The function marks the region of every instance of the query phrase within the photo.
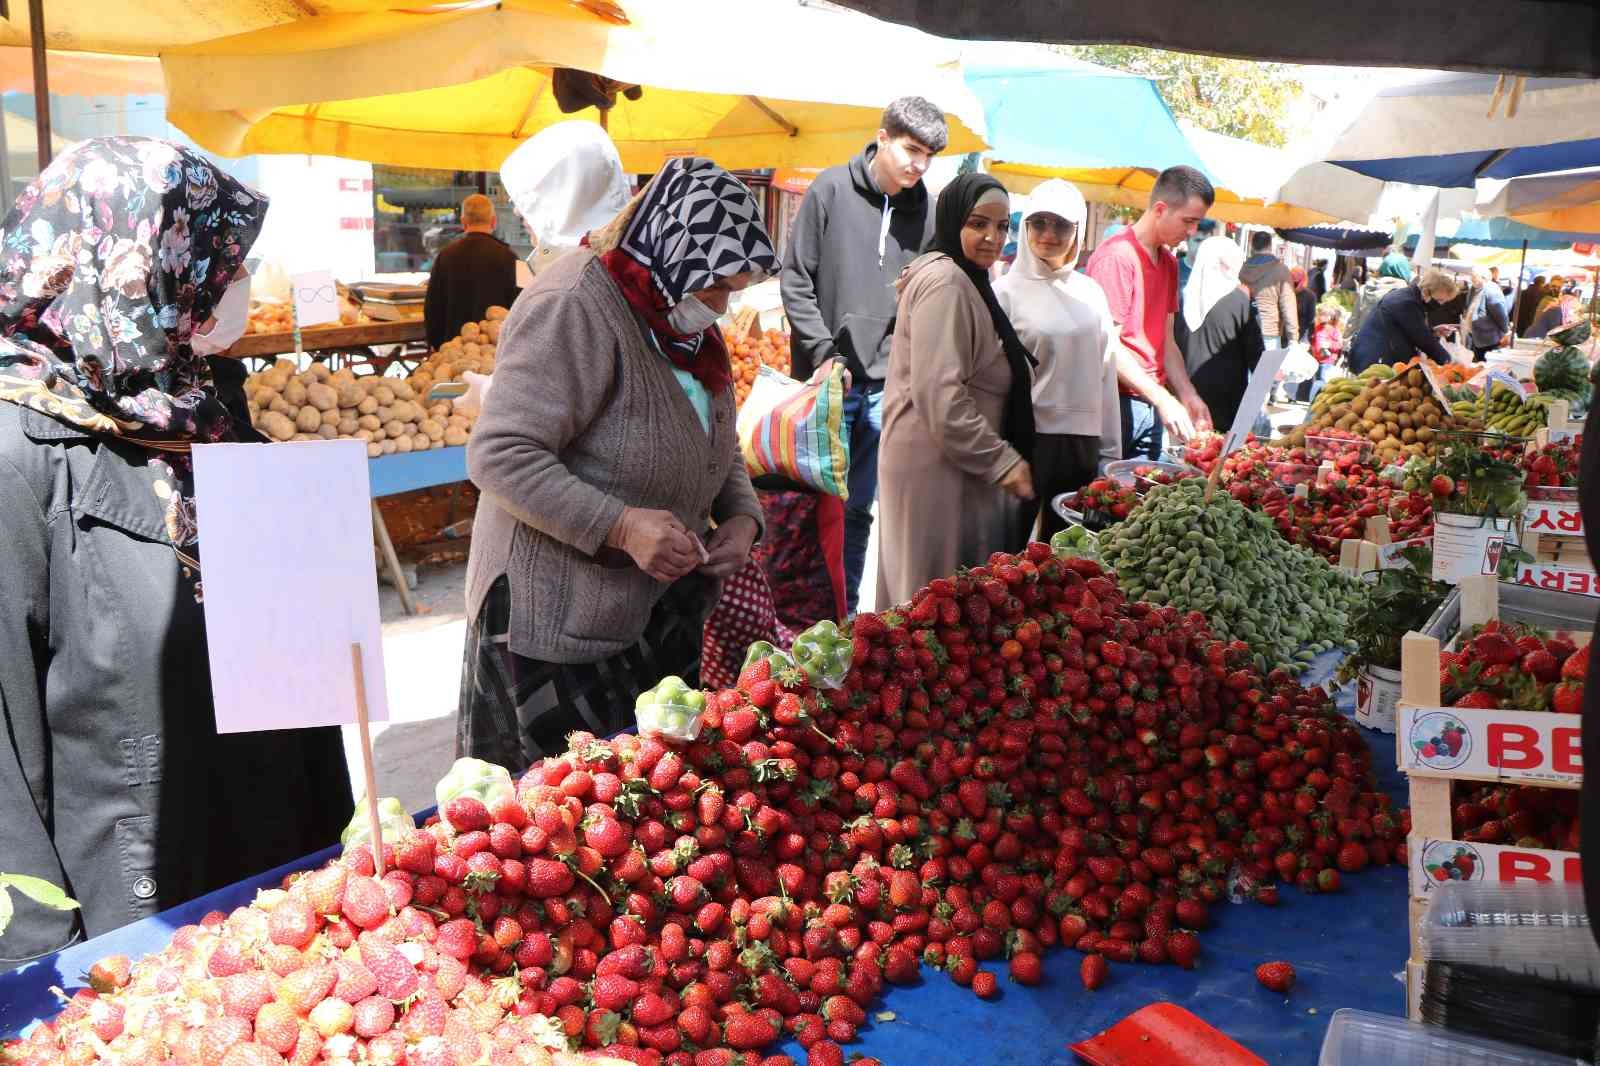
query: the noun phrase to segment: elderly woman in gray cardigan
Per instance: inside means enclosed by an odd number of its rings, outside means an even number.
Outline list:
[[[481,493],[468,569],[469,626],[456,750],[518,769],[545,752],[560,752],[573,729],[603,732],[631,722],[632,695],[659,679],[641,675],[643,646],[659,646],[661,628],[688,621],[697,647],[700,620],[714,601],[720,581],[744,565],[763,519],[738,447],[728,354],[715,324],[732,293],[776,270],[778,261],[748,188],[705,158],[671,160],[611,224],[591,235],[589,245],[555,262],[519,297],[503,327],[494,386],[468,445],[468,471]],[[537,706],[552,688],[562,697],[558,706]]]

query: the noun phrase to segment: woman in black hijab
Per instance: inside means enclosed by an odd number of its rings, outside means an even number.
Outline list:
[[[1027,538],[1024,503],[1034,496],[1029,463],[1034,441],[1031,358],[994,295],[988,274],[1007,238],[1010,205],[1004,188],[990,175],[967,173],[948,185],[939,196],[932,250],[915,260],[904,273],[890,355],[879,458],[880,543],[877,604],[881,608],[908,600],[925,582],[983,562],[992,552],[1019,550]]]

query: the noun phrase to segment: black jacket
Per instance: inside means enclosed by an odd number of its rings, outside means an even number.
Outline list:
[[[806,379],[819,363],[838,353],[846,358],[854,383],[885,379],[897,295],[893,285],[902,270],[924,250],[932,235],[935,215],[923,182],[887,198],[872,178],[870,166],[878,147],[871,143],[849,163],[824,170],[808,189],[796,216],[784,250],[780,289],[792,336],[792,376]],[[890,211],[887,233],[883,230],[884,211]]]
[[[511,307],[519,292],[516,282],[516,255],[509,246],[491,234],[468,232],[441,250],[435,258],[426,294],[424,312],[427,342],[435,351],[459,333],[464,324],[482,319],[489,306]]]
[[[1590,407],[1584,426],[1579,477],[1579,500],[1583,521],[1585,545],[1592,559],[1600,559],[1600,403]],[[1583,887],[1587,909],[1590,914],[1600,913],[1600,773],[1585,773],[1581,789],[1580,822]],[[1581,748],[1585,767],[1600,767],[1600,656],[1590,658],[1588,675],[1585,680],[1581,733]],[[1591,933],[1600,944],[1600,923],[1591,922]],[[1600,639],[1600,623],[1596,623],[1595,636]]]
[[[203,610],[195,576],[179,564],[167,534],[152,454],[123,441],[98,437],[14,404],[0,403],[0,695],[0,871],[37,876],[64,888],[83,908],[78,912],[50,911],[13,892],[16,916],[0,939],[0,972],[335,843],[353,808],[340,733],[334,728],[218,735],[215,730]]]
[[[1430,328],[1424,302],[1418,289],[1409,284],[1386,294],[1365,318],[1351,346],[1348,363],[1351,373],[1357,373],[1380,362],[1391,363],[1407,360],[1419,352],[1437,363],[1450,363],[1450,355]]]
[[[1195,389],[1206,405],[1219,432],[1226,432],[1233,422],[1250,377],[1264,350],[1264,340],[1252,298],[1243,290],[1235,290],[1213,305],[1199,328],[1182,340],[1186,369]]]

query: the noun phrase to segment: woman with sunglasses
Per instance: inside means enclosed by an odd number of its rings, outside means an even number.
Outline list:
[[[994,284],[995,293],[1021,339],[1037,361],[1032,392],[1037,434],[1032,468],[1038,504],[1042,511],[1041,540],[1065,526],[1050,504],[1056,495],[1076,491],[1095,477],[1099,464],[1120,458],[1120,421],[1117,393],[1116,357],[1118,332],[1101,285],[1076,268],[1088,208],[1080,192],[1069,183],[1054,178],[1041,184],[1030,194],[1016,260],[1009,273]]]

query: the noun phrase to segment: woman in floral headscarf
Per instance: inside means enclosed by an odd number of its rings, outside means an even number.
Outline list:
[[[339,733],[331,729],[218,736],[212,706],[189,451],[191,443],[248,439],[233,415],[207,359],[241,332],[249,287],[242,263],[262,224],[267,201],[187,148],[141,137],[81,142],[56,160],[22,194],[0,228],[0,633],[0,812],[0,868],[59,884],[81,903],[81,912],[51,911],[13,895],[18,911],[0,940],[0,971],[334,843],[352,805]]]

